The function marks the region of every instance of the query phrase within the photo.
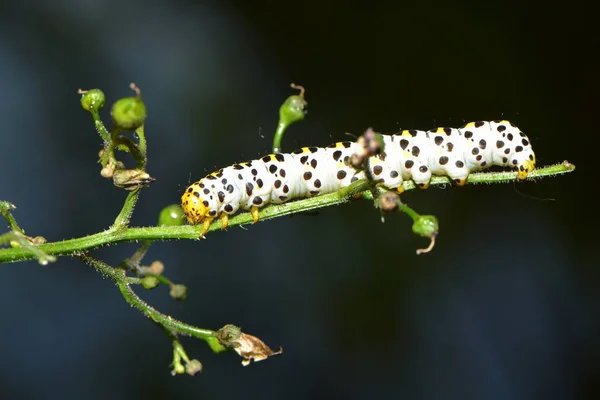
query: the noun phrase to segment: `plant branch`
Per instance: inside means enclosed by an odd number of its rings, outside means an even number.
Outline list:
[[[207,341],[214,351],[215,331],[199,328],[174,319],[168,315],[163,314],[138,297],[131,287],[132,284],[139,284],[141,279],[126,276],[126,271],[118,268],[114,268],[85,252],[77,256],[85,263],[91,266],[98,272],[104,276],[109,278],[116,284],[127,303],[141,312],[153,321],[171,332],[175,334],[181,334],[195,337]],[[227,349],[223,347],[223,351]]]
[[[202,226],[188,226],[137,227],[118,229],[110,229],[106,231],[84,237],[39,245],[38,248],[47,254],[54,255],[80,254],[84,251],[112,243],[125,241],[191,239],[197,239],[202,231]],[[279,217],[308,211],[329,206],[342,204],[350,201],[353,195],[363,192],[369,188],[367,181],[359,181],[338,192],[317,197],[294,201],[278,205],[270,205],[260,211],[260,220],[264,221]],[[486,173],[474,173],[468,176],[467,184],[494,183],[503,183],[517,181],[516,172],[490,172]],[[571,172],[575,169],[574,165],[564,160],[563,163],[537,169],[529,174],[527,180],[535,181],[541,178],[555,176]],[[0,263],[21,261],[35,259],[34,255],[29,250],[21,248],[0,249]],[[229,227],[248,224],[252,223],[252,216],[248,213],[241,213],[229,220]],[[452,185],[451,180],[446,177],[433,177],[430,185]],[[125,221],[130,215],[127,204],[113,227],[123,226],[119,221]],[[416,185],[412,181],[408,181],[403,183],[405,191],[416,189]],[[209,227],[209,232],[221,228],[221,221],[217,221]],[[136,196],[133,191],[128,197],[131,206],[135,201]],[[367,198],[371,193],[365,192]]]

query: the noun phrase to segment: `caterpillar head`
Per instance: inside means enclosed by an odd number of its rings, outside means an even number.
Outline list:
[[[195,225],[201,223],[206,217],[213,218],[217,215],[217,204],[215,194],[201,181],[194,183],[188,187],[182,196],[181,201],[181,205],[187,220],[190,224]]]
[[[522,180],[526,179],[528,174],[535,169],[535,157],[533,161],[527,160],[525,160],[523,164],[519,166],[518,177],[518,178]]]
[[[530,172],[532,172],[535,168],[536,162],[535,155],[531,147],[526,147],[523,151],[519,153],[515,153],[513,163],[518,169],[518,179],[525,180]]]

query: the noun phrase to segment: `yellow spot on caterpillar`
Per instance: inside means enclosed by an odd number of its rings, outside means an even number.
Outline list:
[[[412,137],[412,136],[408,130],[403,130],[401,134],[401,136],[403,136]]]

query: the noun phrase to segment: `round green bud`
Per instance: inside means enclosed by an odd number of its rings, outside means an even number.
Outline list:
[[[178,374],[182,374],[186,372],[186,370],[184,366],[180,363],[177,363],[171,372],[172,375],[174,376]]]
[[[180,226],[184,224],[184,214],[182,209],[179,204],[173,204],[163,208],[159,214],[158,225],[161,226]]]
[[[0,201],[0,212],[5,213],[7,213],[11,211],[12,210],[16,209],[16,206],[13,204],[7,201]]]
[[[141,279],[141,285],[146,289],[152,289],[156,287],[160,282],[158,278],[154,276],[147,276]]]
[[[415,221],[413,225],[412,229],[414,233],[421,236],[430,238],[436,235],[439,231],[439,226],[438,221],[436,217],[431,215],[424,215],[418,217]]]
[[[81,104],[83,109],[90,112],[96,112],[104,106],[105,102],[105,96],[103,92],[99,89],[90,89],[92,90],[85,91],[81,90],[78,92],[82,94],[81,100]]]
[[[138,128],[143,125],[147,115],[146,110],[146,106],[140,97],[128,97],[117,100],[113,105],[111,111],[111,116],[115,126],[124,131],[134,131]]]
[[[306,109],[307,103],[303,97],[299,95],[292,95],[286,99],[280,108],[279,112],[280,118],[280,123],[287,126],[299,121],[303,120],[306,114]]]

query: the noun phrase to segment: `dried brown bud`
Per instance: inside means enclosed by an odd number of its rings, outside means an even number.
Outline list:
[[[142,170],[136,169],[119,169],[114,172],[113,177],[113,182],[115,186],[123,188],[127,190],[133,190],[141,186],[145,186],[156,180],[146,172]]]
[[[148,274],[157,275],[161,275],[164,271],[165,268],[163,263],[161,261],[157,260],[152,262],[150,266],[141,266],[139,269],[141,273],[145,275]]]
[[[276,352],[271,349],[259,339],[257,337],[243,333],[239,328],[233,325],[227,325],[217,331],[216,336],[221,344],[234,350],[243,358],[242,365],[245,366],[249,365],[251,361],[261,361],[271,356],[281,354],[283,350],[281,346]]]
[[[351,157],[349,162],[351,166],[357,169],[363,169],[363,165],[368,158],[381,154],[382,157],[385,158],[385,153],[383,153],[384,145],[382,135],[375,132],[372,128],[368,128],[363,135],[358,138],[355,148],[355,152]]]
[[[400,197],[396,192],[388,191],[378,196],[377,201],[377,206],[385,213],[397,210],[400,203]]]

